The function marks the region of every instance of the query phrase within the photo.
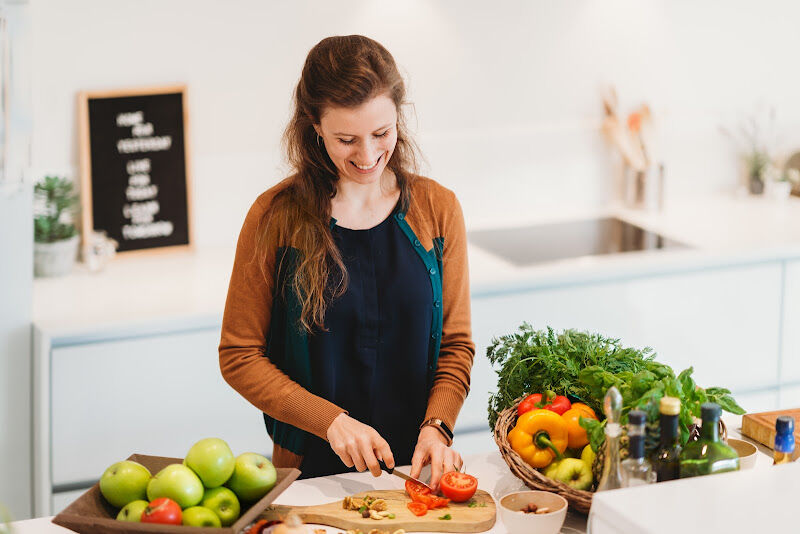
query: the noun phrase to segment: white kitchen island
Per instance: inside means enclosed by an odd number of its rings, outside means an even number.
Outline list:
[[[332,502],[353,494],[374,489],[403,489],[403,481],[386,473],[375,479],[369,472],[337,475],[295,481],[279,496],[275,503],[286,505],[311,505]],[[480,488],[490,493],[497,504],[503,495],[528,489],[523,482],[512,474],[499,452],[495,451],[465,457],[465,470],[478,478]],[[50,522],[53,517],[43,517],[35,519],[13,523],[13,534],[66,533],[71,531]],[[609,492],[611,513],[615,513],[629,501],[640,506],[643,498],[637,488]],[[586,534],[587,516],[569,512],[561,534]],[[759,471],[760,478],[769,477],[768,470],[773,469],[771,451],[757,443],[753,442],[758,448],[757,459],[753,471]],[[711,488],[726,486],[731,486],[731,478],[741,474],[752,477],[745,471],[738,473],[701,477],[705,485],[711,484]],[[745,439],[740,434],[741,417],[726,414],[724,418],[730,437]],[[497,522],[489,532],[500,534],[505,532],[498,509]],[[768,485],[759,488],[762,500],[767,499],[771,493]],[[601,534],[614,533],[612,524],[605,523]],[[329,533],[342,533],[341,529],[321,526]],[[682,531],[693,532],[688,523]],[[428,472],[426,467],[421,478],[426,479]],[[748,498],[749,491],[742,491],[743,498]],[[399,468],[407,474],[409,466]],[[665,487],[674,483],[656,484]],[[792,468],[800,469],[800,465],[793,464]],[[777,527],[781,523],[770,523]],[[690,481],[680,481],[684,484]]]
[[[739,402],[750,411],[800,406],[800,327],[800,261],[800,198],[777,203],[764,198],[720,196],[669,204],[661,214],[613,208],[593,210],[560,208],[473,224],[466,213],[468,229],[508,228],[613,215],[690,246],[690,248],[579,257],[524,267],[517,266],[476,246],[469,245],[474,340],[477,348],[470,392],[455,429],[455,447],[467,456],[496,450],[487,425],[487,400],[496,387],[496,376],[484,354],[493,337],[512,332],[525,320],[537,327],[574,328],[620,338],[626,346],[654,347],[659,359],[679,371],[693,365],[698,385],[730,387]],[[108,465],[135,452],[181,457],[195,440],[214,435],[228,440],[234,451],[252,450],[268,454],[272,450],[259,412],[235,393],[220,377],[217,352],[221,319],[233,257],[233,248],[203,248],[181,253],[119,256],[101,273],[89,273],[81,266],[64,279],[37,279],[34,288],[33,412],[34,516],[54,515],[94,482]],[[165,406],[182,417],[165,421],[148,421],[148,432],[141,432],[147,413]]]

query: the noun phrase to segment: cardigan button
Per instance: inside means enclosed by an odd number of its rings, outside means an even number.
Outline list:
[[[435,268],[431,268],[429,271],[429,272],[431,275],[435,275],[436,274],[436,270]]]
[[[440,302],[439,300],[435,300],[433,304],[434,304],[434,307],[438,308],[440,306]]]
[[[432,333],[431,336],[432,339],[436,339],[437,338],[437,334],[436,333]]]
[[[401,213],[398,213],[397,218],[398,216],[398,219],[402,220],[404,219],[404,215],[401,211]]]
[[[419,240],[415,240],[414,242],[414,246],[418,247],[422,245],[421,244]]]

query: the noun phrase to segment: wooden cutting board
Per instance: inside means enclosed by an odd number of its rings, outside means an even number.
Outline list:
[[[425,516],[417,517],[406,507],[411,500],[403,490],[375,490],[352,495],[361,498],[367,495],[387,500],[387,511],[395,514],[395,519],[375,520],[361,517],[360,512],[342,509],[342,500],[326,504],[309,506],[297,506],[271,505],[259,517],[269,520],[282,520],[291,512],[295,513],[306,523],[315,523],[347,530],[360,529],[365,534],[374,528],[392,533],[399,529],[403,529],[407,532],[421,531],[436,532],[481,532],[491,529],[495,522],[496,514],[495,504],[489,493],[478,489],[473,499],[479,506],[469,507],[467,503],[451,503],[448,507],[429,510]],[[437,519],[446,514],[450,514],[451,520]]]
[[[772,449],[774,446],[775,434],[775,424],[778,416],[787,415],[793,417],[795,421],[795,441],[800,446],[800,408],[757,413],[749,413],[742,416],[742,434]],[[800,454],[800,447],[796,447],[793,459],[796,460]]]

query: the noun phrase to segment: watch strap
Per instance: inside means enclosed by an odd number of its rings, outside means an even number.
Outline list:
[[[426,426],[433,426],[437,428],[447,440],[447,445],[450,446],[453,442],[453,431],[449,428],[445,422],[438,418],[430,418],[423,422],[420,426],[420,430]]]

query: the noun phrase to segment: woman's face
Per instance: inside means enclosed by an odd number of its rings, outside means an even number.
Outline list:
[[[320,124],[315,126],[316,131],[322,138],[329,156],[337,168],[341,179],[361,184],[373,183],[379,180],[394,150],[397,139],[397,111],[392,100],[387,95],[380,95],[355,108],[329,107],[325,108],[320,119]]]

